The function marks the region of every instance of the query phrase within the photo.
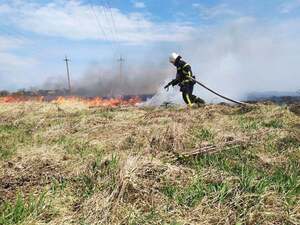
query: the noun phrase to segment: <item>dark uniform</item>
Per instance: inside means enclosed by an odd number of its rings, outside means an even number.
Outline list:
[[[176,60],[174,64],[177,68],[177,70],[176,79],[172,80],[166,87],[170,86],[171,85],[173,86],[178,85],[180,86],[180,90],[182,93],[183,98],[184,102],[190,106],[192,106],[194,102],[195,103],[200,104],[205,104],[204,100],[201,99],[192,94],[195,83],[194,81],[189,78],[195,78],[192,73],[191,66],[181,59],[180,55]]]

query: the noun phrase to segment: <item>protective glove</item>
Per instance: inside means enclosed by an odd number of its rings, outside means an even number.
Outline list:
[[[169,87],[172,85],[172,81],[168,83],[164,88],[168,91],[169,91]]]

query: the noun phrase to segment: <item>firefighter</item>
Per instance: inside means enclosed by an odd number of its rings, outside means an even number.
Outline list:
[[[195,78],[192,73],[191,66],[184,61],[183,61],[181,56],[176,53],[172,53],[169,59],[170,63],[172,63],[175,67],[176,65],[177,71],[176,78],[167,84],[167,85],[163,88],[168,89],[170,85],[175,86],[175,85],[179,85],[180,86],[180,90],[182,93],[183,99],[188,106],[193,106],[194,104],[201,105],[205,104],[204,100],[193,95],[193,90],[195,83],[191,78]]]

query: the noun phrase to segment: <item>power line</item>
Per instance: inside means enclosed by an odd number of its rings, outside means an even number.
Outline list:
[[[109,7],[110,13],[113,23],[114,28],[116,33],[117,39],[117,43],[116,43],[118,47],[120,54],[122,54],[121,45],[121,37],[120,30],[118,26],[118,22],[117,24],[113,14],[112,7],[110,3],[110,1],[108,1],[108,5]]]
[[[115,28],[116,27],[114,23],[115,23],[113,18],[112,11],[111,11],[109,16],[108,13],[109,15],[109,10],[111,10],[110,6],[109,5],[106,0],[101,0],[101,12],[104,18],[105,18],[108,25],[108,29],[111,35],[112,42],[113,46],[114,44],[115,52],[118,52],[119,51],[119,47],[117,43],[118,43],[117,38],[117,32]]]
[[[112,24],[114,26],[112,26],[117,39],[118,39],[118,32],[117,28],[113,14],[111,5],[110,5],[109,1],[104,0],[109,10],[111,18]]]
[[[97,22],[97,25],[99,29],[103,34],[105,38],[106,41],[110,42],[110,43],[112,46],[114,52],[117,52],[117,47],[115,43],[116,42],[114,36],[112,32],[112,30],[108,29],[106,31],[106,27],[102,25],[106,23],[99,22],[102,20],[100,18],[106,19],[107,25],[109,22],[109,20],[105,10],[103,9],[105,9],[104,5],[99,6],[95,7],[91,2],[89,3],[91,10],[91,11]],[[99,8],[101,13],[102,14],[99,14],[101,16],[99,19],[98,13],[99,13]],[[111,36],[111,41],[109,36]],[[111,27],[110,25],[109,27]]]
[[[89,4],[91,9],[91,11],[94,16],[96,20],[96,23],[98,27],[102,33],[106,41],[108,41],[108,39],[105,31],[102,25],[102,23],[100,23],[100,21],[97,15],[93,5],[91,4]]]
[[[111,34],[111,38],[112,38],[114,42],[116,41],[114,32],[113,27],[113,25],[109,18],[107,10],[107,6],[105,1],[104,0],[100,1],[102,2],[101,11],[105,18],[107,22],[109,29],[109,30]]]

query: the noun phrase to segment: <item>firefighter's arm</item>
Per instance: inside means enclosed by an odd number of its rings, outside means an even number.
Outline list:
[[[166,89],[170,87],[168,86],[172,86],[170,85],[174,86],[178,84],[179,82],[179,80],[175,79],[173,80],[167,84],[164,88]]]

